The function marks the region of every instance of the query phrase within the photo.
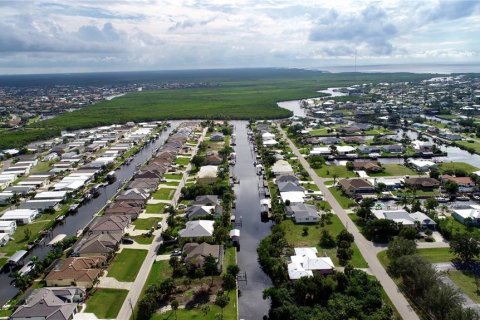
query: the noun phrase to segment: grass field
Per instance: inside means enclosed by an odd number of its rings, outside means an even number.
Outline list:
[[[169,200],[173,199],[174,193],[175,193],[175,189],[166,188],[160,189],[153,193],[153,195],[152,195],[154,199],[163,200]]]
[[[404,73],[381,74],[341,73],[332,74],[296,69],[244,69],[224,70],[173,71],[160,74],[151,73],[143,76],[150,80],[165,82],[213,82],[221,85],[217,87],[135,92],[109,101],[103,101],[76,111],[64,113],[52,119],[33,123],[24,128],[3,134],[0,140],[0,149],[23,146],[29,142],[46,139],[60,134],[61,130],[68,130],[135,121],[135,122],[172,119],[264,119],[283,118],[291,116],[292,112],[278,107],[276,103],[280,101],[318,97],[318,90],[333,87],[347,86],[360,83],[371,83],[398,81],[420,81],[432,75]],[[111,84],[115,81],[131,81],[135,83],[144,81],[136,77],[136,80],[115,79],[107,82]]]
[[[422,256],[431,263],[450,262],[454,257],[455,256],[451,253],[449,248],[428,248],[426,249],[420,249],[418,250],[418,254]]]
[[[148,218],[146,219],[136,219],[133,223],[135,227],[135,229],[146,230],[150,230],[151,227],[156,227],[158,222],[162,220],[159,218]]]
[[[330,135],[334,135],[334,133],[328,133],[328,129],[330,128],[323,127],[325,128],[315,129],[312,130],[308,133],[313,136]]]
[[[480,153],[480,142],[474,142],[476,141],[471,142],[464,140],[462,141],[456,141],[455,143],[462,146],[469,148],[472,148],[476,153]]]
[[[381,173],[377,174],[369,174],[369,176],[396,176],[413,175],[417,175],[419,174],[415,171],[409,168],[399,164],[385,164],[381,165],[386,169]]]
[[[465,271],[466,272],[460,271],[450,271],[447,275],[460,289],[464,293],[471,299],[476,303],[480,303],[480,293],[477,287],[476,282],[475,275],[469,272]]]
[[[328,178],[332,178],[336,175],[337,178],[342,178],[357,177],[356,173],[352,171],[346,170],[348,169],[344,166],[336,165],[324,165],[319,169],[315,169],[315,171],[319,177]]]
[[[340,190],[336,187],[330,187],[329,190],[339,203],[342,207],[342,208],[346,209],[357,206],[357,203],[352,199],[344,195],[343,194],[341,190]]]
[[[332,218],[332,224],[325,224],[324,228],[319,225],[312,225],[296,224],[290,220],[286,220],[281,223],[285,231],[288,243],[295,247],[301,247],[305,246],[316,247],[321,255],[324,251],[330,257],[336,266],[340,266],[336,254],[336,249],[324,249],[319,246],[319,242],[322,230],[328,230],[331,235],[335,237],[343,230],[345,229],[338,217],[334,215]],[[352,247],[354,251],[351,263],[354,267],[363,268],[369,267],[363,258],[358,248],[353,243]],[[308,235],[304,236],[303,233],[303,229],[306,225],[308,229]]]
[[[139,244],[151,244],[153,242],[154,238],[154,236],[138,235],[137,236],[133,236],[129,237],[131,238],[137,242]]]
[[[0,247],[0,252],[10,256],[19,250],[25,249],[29,241],[34,240],[39,234],[43,230],[47,228],[47,226],[51,224],[53,219],[46,219],[49,215],[44,215],[38,219],[27,225],[22,225],[18,226],[13,236],[14,240],[12,238],[4,247]],[[27,229],[31,231],[31,236],[28,240],[25,236],[25,231]],[[50,215],[54,217],[56,215]]]
[[[94,313],[98,318],[103,319],[115,319],[117,316],[126,297],[128,293],[128,290],[112,289],[101,288],[95,290],[94,294],[87,300],[87,304],[85,312],[90,313]]]
[[[146,209],[145,207],[146,211],[144,212],[149,213],[163,213],[166,206],[167,205],[163,203],[159,203],[157,204],[147,204]]]
[[[442,173],[446,170],[462,170],[468,172],[466,173],[471,173],[480,169],[469,164],[462,162],[445,162],[440,164],[439,163],[439,168],[441,173]]]
[[[132,282],[134,281],[141,266],[148,252],[147,250],[129,249],[123,249],[120,253],[116,255],[108,271],[108,276],[116,279],[123,282]]]
[[[180,182],[178,181],[169,181],[165,183],[162,183],[166,185],[169,186],[179,186]]]
[[[182,176],[181,174],[164,174],[164,178],[166,179],[179,180],[183,177]]]
[[[176,159],[175,163],[178,165],[183,165],[185,166],[189,164],[190,162],[190,158],[182,157],[180,157]]]

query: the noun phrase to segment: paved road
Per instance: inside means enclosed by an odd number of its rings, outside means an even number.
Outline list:
[[[234,121],[236,137],[236,143],[235,150],[237,158],[234,173],[240,181],[240,185],[235,185],[236,205],[235,217],[242,220],[240,243],[240,250],[237,257],[238,262],[241,272],[246,272],[248,282],[239,281],[239,289],[241,293],[239,297],[239,319],[252,320],[258,320],[268,313],[270,306],[269,300],[263,300],[263,290],[271,286],[271,280],[263,271],[260,266],[257,259],[257,249],[259,241],[271,233],[271,222],[265,223],[261,221],[260,208],[260,198],[258,189],[259,179],[253,166],[254,156],[249,143],[247,134],[246,121]]]
[[[361,253],[368,264],[372,274],[376,276],[378,280],[381,284],[400,315],[404,320],[418,320],[420,319],[398,288],[379,261],[376,255],[380,248],[375,246],[362,235],[357,227],[349,217],[347,213],[342,207],[324,184],[324,180],[320,178],[310,166],[298,149],[286,135],[284,131],[279,126],[279,129],[288,143],[293,152],[297,157],[318,187],[323,192],[325,200],[329,202],[333,210],[345,226],[347,226],[348,231],[354,235],[356,243]]]

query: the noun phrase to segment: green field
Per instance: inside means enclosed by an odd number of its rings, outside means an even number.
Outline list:
[[[189,164],[190,162],[190,158],[182,157],[178,157],[180,158],[177,158],[175,162],[177,165],[181,165],[185,166]]]
[[[476,303],[480,303],[480,297],[478,288],[476,282],[475,275],[466,271],[465,272],[461,271],[449,271],[447,274],[448,276],[460,289],[465,294]]]
[[[85,312],[90,313],[94,313],[98,318],[103,319],[115,319],[117,316],[128,293],[128,290],[112,289],[101,288],[96,290],[90,297],[87,301],[86,308]]]
[[[332,260],[336,266],[340,266],[336,254],[336,248],[330,249],[324,249],[319,246],[319,242],[322,230],[328,230],[331,235],[335,237],[343,230],[345,229],[339,218],[335,214],[332,218],[332,224],[325,224],[324,228],[319,225],[296,224],[290,220],[283,221],[281,225],[285,231],[287,242],[295,247],[316,247],[319,253],[327,252],[327,254]],[[357,246],[353,243],[352,247],[353,251],[353,256],[351,262],[352,266],[359,268],[364,268],[369,267],[363,258]],[[303,233],[303,229],[306,225],[308,229],[308,235],[304,236]]]
[[[352,171],[346,170],[348,169],[344,166],[338,165],[324,165],[319,169],[315,169],[315,171],[319,177],[328,178],[332,178],[336,175],[337,178],[342,178],[357,177],[356,173]]]
[[[468,173],[471,173],[480,169],[469,164],[462,162],[445,162],[440,164],[439,165],[439,169],[442,174],[445,170],[462,170]]]
[[[163,203],[160,203],[156,204],[147,204],[146,209],[146,213],[163,213],[166,206],[167,205]]]
[[[334,135],[334,133],[329,133],[328,130],[330,128],[325,127],[324,128],[316,129],[311,130],[309,133],[310,135],[315,136],[330,135]]]
[[[370,176],[398,176],[413,175],[417,175],[419,174],[415,171],[409,168],[399,164],[383,164],[382,166],[386,169],[382,172],[377,174],[367,174]]]
[[[175,189],[167,188],[160,189],[153,193],[153,198],[159,200],[169,200],[173,199],[174,193],[175,193]]]
[[[418,249],[418,254],[425,258],[425,259],[431,263],[450,262],[454,257],[454,256],[451,251],[450,253],[450,248],[429,248],[425,249]]]
[[[134,281],[141,266],[148,252],[147,250],[131,249],[123,249],[120,253],[116,255],[108,271],[108,276],[116,279],[122,282],[132,282]]]
[[[181,174],[164,174],[164,178],[167,179],[177,180],[181,180],[182,176]]]
[[[149,236],[145,235],[142,234],[142,235],[133,236],[129,237],[136,241],[139,244],[150,244],[153,242],[154,238],[154,236],[153,235]]]
[[[62,130],[70,130],[118,123],[176,119],[263,119],[284,118],[293,115],[290,111],[278,107],[276,103],[280,101],[319,97],[318,90],[333,87],[349,86],[354,84],[363,83],[418,81],[431,77],[431,75],[406,73],[376,74],[326,73],[296,69],[245,69],[225,70],[178,71],[149,76],[151,80],[166,82],[212,82],[220,85],[215,87],[136,92],[108,101],[103,101],[76,111],[64,113],[54,118],[33,123],[24,128],[2,134],[0,141],[0,150],[12,147],[21,147],[30,142],[58,136]],[[142,80],[136,79],[129,81],[137,83]],[[124,82],[130,80],[119,79]]]
[[[456,141],[455,143],[462,146],[469,148],[472,148],[476,153],[480,153],[480,142],[474,142],[476,141],[471,142],[464,140],[462,141]]]
[[[150,230],[153,226],[154,228],[156,227],[158,222],[162,220],[159,218],[148,218],[144,219],[140,218],[141,219],[136,219],[133,223],[133,224],[135,227],[135,229],[146,230]]]
[[[341,190],[336,187],[330,187],[329,190],[342,207],[342,208],[346,209],[357,206],[357,204],[353,199],[348,197],[343,194]]]

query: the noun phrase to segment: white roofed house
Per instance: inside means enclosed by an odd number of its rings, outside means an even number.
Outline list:
[[[211,184],[215,182],[216,182],[218,174],[218,166],[208,165],[210,166],[204,166],[200,167],[200,169],[197,175],[197,181],[200,183],[204,183]]]
[[[411,143],[412,146],[415,152],[419,153],[432,152],[434,144],[431,142],[427,141],[413,140]]]
[[[4,221],[0,221],[0,234],[7,234],[12,235],[15,231],[17,227],[17,225],[15,221],[14,221],[2,220]]]
[[[480,210],[473,208],[469,208],[465,209],[457,209],[453,210],[452,215],[456,220],[463,224],[468,225],[480,225]]]
[[[413,213],[409,213],[404,210],[371,210],[377,219],[385,219],[394,221],[404,226],[408,226],[413,227],[417,226],[417,225],[423,229],[435,229],[437,225],[435,221],[423,213],[418,211]]]
[[[214,226],[214,220],[196,220],[194,221],[188,221],[185,228],[179,231],[178,235],[182,238],[192,238],[205,237],[209,237],[213,236]]]
[[[323,274],[329,274],[334,271],[335,267],[331,258],[327,257],[317,257],[318,250],[314,247],[304,247],[302,248],[294,248],[295,255],[290,257],[290,261],[291,261],[288,265],[288,272],[290,280],[295,280],[299,279],[303,277],[310,277],[317,272]]]
[[[434,162],[428,160],[420,159],[408,159],[408,161],[409,165],[413,167],[416,170],[420,172],[425,172],[434,169],[438,168],[438,165]]]
[[[0,216],[0,220],[5,221],[15,221],[17,224],[22,225],[31,223],[38,215],[39,214],[37,210],[25,209],[15,209],[13,210],[9,210],[5,212],[4,212],[2,216]]]
[[[294,175],[294,171],[291,165],[285,160],[277,160],[273,166],[272,166],[271,170],[275,176],[282,175]]]

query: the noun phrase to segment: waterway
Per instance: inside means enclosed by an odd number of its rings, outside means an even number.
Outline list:
[[[260,319],[267,314],[270,307],[270,302],[263,299],[263,290],[272,286],[270,278],[265,274],[258,263],[257,254],[257,248],[261,239],[262,239],[271,233],[271,222],[265,223],[261,221],[260,208],[259,181],[259,177],[253,164],[255,155],[248,139],[247,121],[232,121],[235,127],[236,139],[236,143],[235,150],[237,158],[236,164],[234,168],[234,173],[240,181],[240,185],[235,185],[236,205],[236,212],[235,210],[236,221],[242,221],[241,227],[240,248],[237,258],[241,273],[246,272],[247,281],[239,281],[239,288],[240,292],[239,301],[239,319],[254,320]]]
[[[170,134],[180,123],[180,121],[172,121],[171,126],[158,137],[154,142],[146,144],[144,148],[134,156],[130,164],[120,166],[116,171],[116,181],[100,189],[100,195],[78,208],[78,212],[65,218],[64,223],[56,226],[48,237],[43,240],[42,244],[32,249],[24,260],[29,261],[31,257],[36,256],[42,260],[48,253],[51,247],[44,245],[59,234],[65,234],[68,236],[72,236],[76,235],[78,230],[84,228],[92,219],[94,215],[104,207],[107,203],[117,192],[124,182],[130,180],[137,170],[137,166],[143,164],[150,159],[157,149],[164,144]],[[4,305],[7,301],[13,298],[18,292],[17,288],[10,284],[13,279],[5,272],[0,274],[0,306]]]

